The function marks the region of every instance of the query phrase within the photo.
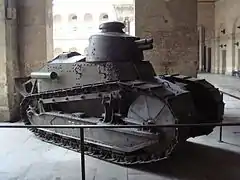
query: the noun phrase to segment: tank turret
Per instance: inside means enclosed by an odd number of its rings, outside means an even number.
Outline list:
[[[140,61],[144,59],[143,52],[144,50],[148,50],[153,48],[153,38],[145,39],[141,39],[138,37],[132,36],[125,34],[123,30],[126,26],[120,22],[108,22],[100,25],[99,28],[102,32],[92,35],[89,40],[89,44],[86,62],[93,62],[112,61],[116,61],[120,62],[127,61]]]

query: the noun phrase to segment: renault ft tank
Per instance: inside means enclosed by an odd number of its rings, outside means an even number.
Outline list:
[[[16,79],[17,87],[23,98],[21,105],[21,115],[23,122],[27,125],[115,125],[170,125],[191,123],[217,123],[222,121],[224,106],[222,95],[216,88],[206,81],[179,75],[157,75],[149,61],[144,60],[143,51],[153,49],[153,39],[141,39],[137,37],[128,35],[123,32],[124,24],[119,22],[109,22],[100,25],[101,32],[93,35],[89,38],[88,54],[84,56],[77,52],[60,54],[36,72],[32,72],[29,77]],[[177,145],[191,137],[206,135],[212,132],[214,127],[184,128],[153,128],[128,128],[122,129],[118,128],[84,129],[85,148],[86,154],[107,161],[124,165],[129,165],[155,162],[169,157]],[[34,134],[45,141],[77,151],[79,147],[80,137],[79,129],[61,129],[51,128],[45,129],[29,128]]]

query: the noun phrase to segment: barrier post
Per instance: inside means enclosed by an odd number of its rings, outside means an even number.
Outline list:
[[[80,129],[80,144],[81,158],[81,169],[82,173],[81,171],[82,179],[83,180],[85,180],[85,163],[84,148],[84,129],[82,126]]]
[[[222,139],[222,134],[223,126],[221,124],[220,128],[219,137],[219,142],[223,142]],[[223,123],[223,120],[220,122]]]

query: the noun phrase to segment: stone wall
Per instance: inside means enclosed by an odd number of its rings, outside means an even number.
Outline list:
[[[150,36],[154,38],[154,49],[145,53],[145,59],[151,61],[155,69],[158,74],[167,73],[180,73],[185,75],[196,76],[198,65],[198,47],[197,20],[197,0],[170,0],[166,1],[160,0],[149,0],[146,4],[146,0],[135,0],[135,13],[136,35],[142,37],[146,37]]]

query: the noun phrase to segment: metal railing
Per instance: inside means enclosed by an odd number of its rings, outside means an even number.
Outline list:
[[[235,99],[240,100],[240,97],[238,96],[233,95],[233,94],[228,93],[224,91],[219,91],[222,93],[231,97]]]
[[[0,125],[0,128],[65,128],[76,128],[80,129],[80,143],[81,163],[81,174],[82,180],[85,180],[86,176],[85,171],[85,162],[84,143],[84,129],[87,128],[99,129],[102,128],[110,128],[114,129],[119,128],[177,128],[196,127],[206,127],[211,126],[220,127],[220,142],[222,142],[222,132],[221,128],[224,126],[240,126],[240,122],[238,123],[211,123],[191,124],[183,124],[163,125],[97,125],[99,126],[93,125],[10,125],[12,124],[6,125]]]

